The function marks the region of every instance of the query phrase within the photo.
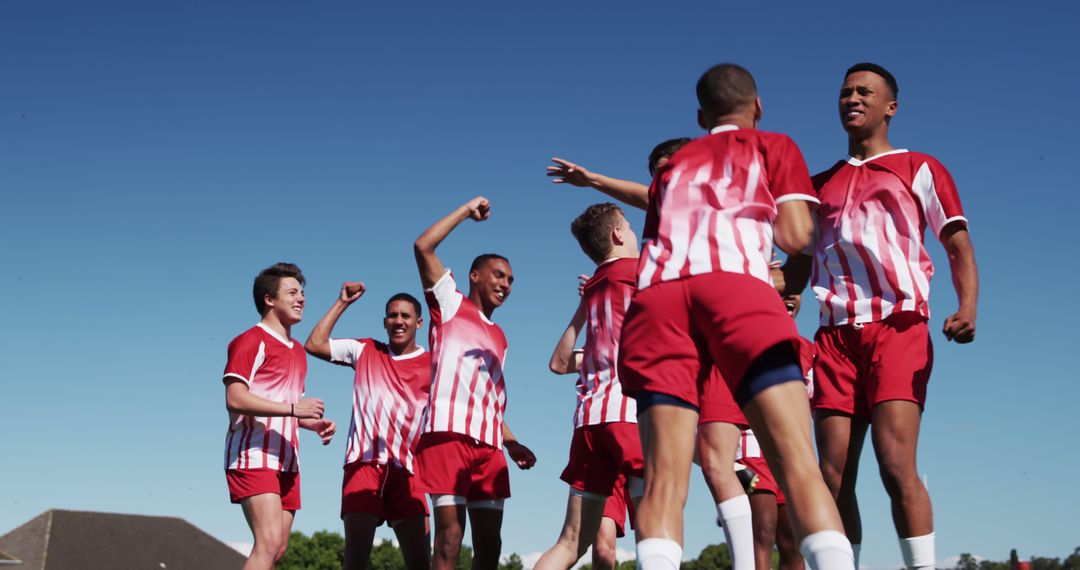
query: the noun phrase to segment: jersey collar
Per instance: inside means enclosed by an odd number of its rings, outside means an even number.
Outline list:
[[[266,325],[260,322],[256,325],[269,334],[277,340],[285,345],[289,348],[293,348],[293,343],[290,339],[286,339],[282,337],[275,331]]]
[[[851,166],[860,166],[880,157],[908,152],[908,149],[895,149],[890,151],[884,152],[861,160],[849,157],[847,161]]]
[[[738,130],[740,128],[736,125],[732,124],[723,124],[710,129],[710,134],[715,134],[723,132]]]

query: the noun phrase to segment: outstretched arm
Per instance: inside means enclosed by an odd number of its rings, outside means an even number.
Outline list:
[[[584,303],[579,303],[576,311],[567,327],[557,343],[550,360],[549,367],[554,374],[567,374],[574,373],[579,370],[583,354],[575,350],[577,339],[584,325],[586,317]]]
[[[536,462],[536,458],[532,451],[524,445],[519,443],[516,438],[512,433],[508,425],[505,421],[502,424],[502,430],[504,447],[517,466],[522,469],[528,469],[534,466]]]
[[[436,254],[436,249],[447,236],[463,221],[470,218],[476,221],[486,220],[490,214],[490,203],[485,197],[477,196],[438,221],[419,236],[414,243],[414,252],[424,289],[430,289],[445,273],[444,265]]]
[[[945,227],[942,233],[942,241],[948,255],[954,288],[957,294],[959,306],[957,312],[947,318],[944,324],[943,331],[947,339],[962,344],[972,342],[975,336],[975,323],[977,315],[978,283],[978,273],[972,244],[969,233],[963,224],[955,223]]]
[[[581,187],[591,187],[623,203],[643,210],[648,207],[648,186],[636,182],[613,178],[589,171],[584,167],[556,157],[552,159],[556,166],[547,166],[547,176],[552,177],[552,182],[558,184],[569,184]]]
[[[339,295],[332,306],[314,328],[305,342],[305,348],[308,353],[323,360],[331,361],[331,353],[330,337],[337,322],[346,309],[364,294],[366,287],[362,282],[347,282],[342,285]]]

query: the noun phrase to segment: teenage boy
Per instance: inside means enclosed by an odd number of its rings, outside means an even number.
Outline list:
[[[515,438],[502,418],[507,403],[503,370],[508,342],[501,328],[490,319],[510,294],[514,279],[508,259],[498,254],[484,254],[475,258],[468,273],[469,295],[461,294],[452,273],[444,266],[435,249],[464,220],[485,221],[490,215],[490,201],[477,196],[432,225],[414,242],[414,251],[431,318],[429,334],[432,357],[432,384],[429,404],[422,422],[423,432],[417,454],[421,464],[421,481],[434,506],[435,529],[434,570],[452,570],[456,563],[468,514],[472,532],[475,570],[495,570],[499,563],[504,500],[510,496],[509,473],[503,451],[504,447],[519,468],[528,469],[535,464],[535,455]]]
[[[345,282],[333,305],[312,331],[305,344],[308,353],[324,360],[354,369],[352,414],[345,460],[341,513],[345,528],[344,569],[359,570],[368,567],[375,530],[384,520],[394,530],[407,568],[411,570],[426,570],[430,564],[429,535],[427,531],[428,509],[425,494],[417,488],[414,452],[420,433],[420,419],[427,404],[430,387],[430,358],[426,350],[416,344],[416,334],[422,323],[420,301],[406,293],[398,293],[387,300],[382,323],[387,335],[386,343],[369,338],[330,338],[341,315],[367,291],[362,282]]]
[[[326,445],[336,432],[334,421],[323,418],[324,404],[319,398],[303,398],[306,372],[306,357],[302,345],[291,338],[291,328],[303,318],[305,280],[299,268],[292,263],[278,263],[261,271],[254,280],[253,296],[260,322],[232,340],[228,347],[228,358],[223,377],[230,420],[226,443],[225,466],[231,501],[241,505],[254,539],[254,545],[244,568],[248,570],[270,569],[284,555],[295,513],[301,506],[298,455],[299,442],[298,427],[315,431]]]

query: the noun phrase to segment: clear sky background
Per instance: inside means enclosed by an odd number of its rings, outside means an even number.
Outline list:
[[[428,224],[479,193],[492,200],[493,217],[481,226],[467,221],[440,249],[447,266],[463,271],[475,254],[492,249],[510,257],[517,278],[511,298],[495,315],[510,340],[508,422],[540,459],[533,471],[514,471],[504,527],[504,553],[539,552],[555,541],[567,488],[558,480],[570,441],[573,378],[548,374],[546,358],[576,304],[575,275],[592,270],[567,229],[571,219],[601,194],[548,183],[543,167],[556,154],[612,175],[647,181],[646,155],[660,139],[697,134],[693,83],[709,64],[739,62],[756,75],[765,110],[762,128],[788,133],[802,147],[811,171],[824,170],[847,153],[835,106],[844,69],[857,61],[875,61],[894,71],[902,88],[893,144],[934,154],[953,172],[969,219],[981,272],[978,339],[957,347],[935,332],[936,362],[922,434],[920,464],[934,500],[939,558],[966,552],[1003,560],[1013,546],[1023,555],[1063,556],[1080,544],[1077,437],[1076,301],[1060,288],[1077,280],[1074,255],[1077,138],[1076,9],[1071,3],[812,3],[460,2],[36,2],[0,1],[0,259],[5,322],[0,337],[0,399],[6,435],[0,452],[0,534],[51,507],[180,516],[226,541],[251,541],[239,507],[229,504],[221,465],[227,420],[220,379],[228,341],[257,321],[249,290],[256,271],[279,260],[295,261],[308,277],[306,318],[292,332],[302,342],[347,279],[364,280],[370,291],[339,323],[339,336],[379,336],[382,301],[399,290],[421,293],[410,244]],[[311,359],[306,391],[324,399],[341,435],[325,449],[307,432],[302,445],[303,503],[296,530],[338,529],[341,469],[350,409],[350,372]],[[896,567],[901,557],[868,443],[859,487],[865,530],[863,562],[875,568]],[[687,555],[722,539],[707,492],[695,470],[687,514]],[[957,306],[941,247],[930,245],[939,272],[933,286],[933,331]],[[815,331],[816,305],[808,294],[798,324],[807,337]]]

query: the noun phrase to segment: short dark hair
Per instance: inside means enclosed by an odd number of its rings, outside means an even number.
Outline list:
[[[757,96],[756,83],[748,70],[736,64],[726,63],[713,66],[702,75],[697,83],[696,92],[701,110],[715,116],[724,116],[732,114],[744,106],[753,103]]]
[[[256,276],[253,286],[253,296],[256,308],[260,315],[265,316],[268,309],[265,302],[265,295],[276,296],[280,280],[284,278],[295,278],[303,286],[307,283],[298,265],[290,263],[280,262],[264,269]]]
[[[595,262],[599,264],[608,258],[613,248],[610,236],[623,212],[620,207],[612,203],[601,203],[589,206],[586,210],[571,223],[571,231],[586,255]]]
[[[509,263],[509,260],[505,257],[501,255],[493,253],[486,253],[478,256],[474,259],[470,267],[470,272],[479,270],[482,267],[490,260],[502,260]]]
[[[657,163],[663,158],[669,158],[693,139],[685,137],[666,140],[660,143],[653,148],[648,157],[648,168],[650,175],[654,176],[657,169]]]
[[[420,301],[412,295],[403,291],[392,296],[386,303],[384,310],[384,312],[388,312],[391,304],[397,301],[406,301],[413,305],[417,318],[422,317],[422,309]]]
[[[899,91],[897,82],[894,76],[887,70],[883,67],[874,63],[865,62],[855,64],[848,69],[845,74],[845,79],[853,73],[865,71],[874,73],[882,77],[892,92],[893,100],[898,100],[898,95]]]

